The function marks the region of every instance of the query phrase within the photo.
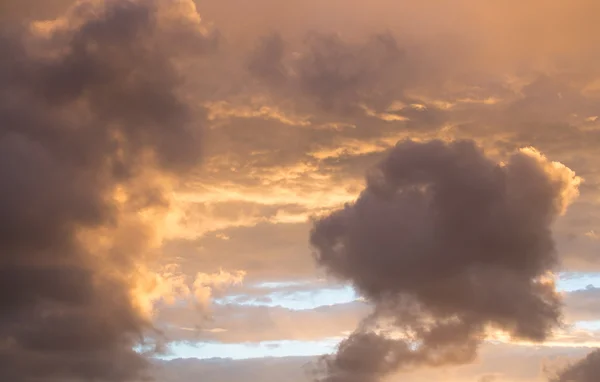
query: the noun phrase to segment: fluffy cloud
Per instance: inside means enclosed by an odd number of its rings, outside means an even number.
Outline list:
[[[353,283],[359,292],[375,305],[375,313],[341,344],[334,358],[325,359],[326,371],[324,381],[354,380],[359,381],[376,381],[400,368],[422,365],[471,362],[487,328],[504,330],[516,339],[543,341],[560,322],[560,300],[553,283],[544,277],[554,269],[557,260],[549,227],[578,194],[579,178],[562,164],[550,161],[531,148],[515,153],[504,165],[495,164],[470,141],[446,143],[439,141],[420,143],[406,141],[399,143],[368,177],[367,187],[355,202],[315,222],[311,237],[318,263],[335,276]],[[390,333],[398,332],[402,337],[396,339],[377,332],[375,324],[382,320],[391,321]]]

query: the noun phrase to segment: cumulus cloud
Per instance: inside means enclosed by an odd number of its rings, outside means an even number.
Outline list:
[[[317,262],[334,276],[353,283],[357,290],[374,305],[374,312],[340,345],[336,354],[323,359],[324,370],[318,381],[376,381],[398,370],[424,365],[434,366],[471,362],[476,356],[478,347],[489,329],[500,329],[515,339],[542,341],[561,323],[561,300],[549,275],[558,263],[550,228],[553,222],[576,196],[581,179],[562,164],[550,161],[534,149],[523,149],[511,155],[505,163],[496,163],[471,141],[446,142],[434,140],[427,142],[402,141],[368,174],[366,187],[356,201],[315,222],[310,238]]]
[[[153,344],[148,335],[153,332],[149,304],[156,299],[156,286],[166,284],[149,273],[153,250],[162,242],[162,220],[170,202],[169,191],[174,178],[194,169],[200,158],[201,120],[192,120],[190,108],[178,94],[181,78],[174,61],[185,56],[207,53],[215,47],[214,39],[206,33],[191,1],[106,1],[79,1],[63,15],[50,21],[3,25],[0,41],[0,173],[3,186],[0,192],[0,286],[0,379],[14,381],[123,381],[137,376],[147,362],[133,347]]]

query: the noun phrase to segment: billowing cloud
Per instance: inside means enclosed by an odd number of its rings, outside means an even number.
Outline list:
[[[7,25],[0,38],[0,178],[3,185],[0,194],[0,286],[0,379],[14,382],[83,380],[122,381],[138,375],[146,361],[133,347],[146,345],[152,330],[149,302],[156,299],[156,287],[166,284],[148,274],[154,249],[162,243],[162,221],[170,201],[169,191],[175,177],[193,170],[199,161],[202,120],[191,118],[191,110],[178,93],[181,78],[174,61],[185,56],[207,53],[215,47],[213,39],[204,29],[191,1],[115,1],[80,1],[55,20]]]
[[[315,222],[311,237],[318,263],[336,277],[350,282],[376,307],[373,315],[365,320],[354,333],[341,343],[335,356],[324,358],[325,374],[319,381],[375,381],[398,370],[423,365],[472,362],[488,329],[500,329],[516,339],[543,341],[561,321],[561,301],[548,274],[556,267],[557,257],[550,229],[553,222],[577,196],[580,179],[569,169],[559,163],[549,161],[534,149],[521,149],[501,165],[490,159],[471,141],[446,142],[436,140],[424,143],[402,140],[368,176],[367,186],[355,202]]]

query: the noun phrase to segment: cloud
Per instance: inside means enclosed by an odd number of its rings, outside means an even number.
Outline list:
[[[243,378],[253,382],[287,381],[292,382],[304,382],[306,373],[303,366],[311,361],[312,357],[289,357],[289,358],[242,360],[237,361],[225,359],[202,360],[192,359],[179,359],[158,364],[160,368],[157,372],[157,379],[166,382],[191,382],[203,378],[225,382],[230,382],[238,381]]]
[[[311,226],[307,223],[290,223],[284,224],[274,223],[259,223],[254,225],[221,229],[194,240],[174,240],[165,244],[164,251],[166,258],[174,259],[178,262],[188,275],[194,276],[197,272],[218,272],[220,268],[227,270],[242,270],[246,271],[245,284],[265,281],[300,280],[314,277],[316,269],[312,260],[309,255],[310,249],[306,242],[306,238]],[[223,241],[223,234],[229,239]]]
[[[150,273],[153,251],[161,245],[163,234],[162,222],[169,205],[173,179],[194,169],[200,160],[202,120],[191,119],[191,110],[178,93],[181,79],[174,61],[185,56],[208,53],[215,47],[212,37],[205,33],[191,1],[79,1],[63,15],[50,21],[6,25],[0,37],[0,176],[3,186],[0,192],[0,281],[0,379],[21,382],[43,379],[47,381],[83,380],[122,381],[137,376],[147,362],[133,347],[153,344],[154,331],[149,315],[161,282]]]
[[[534,149],[521,149],[500,165],[490,159],[471,141],[446,142],[435,140],[428,142],[401,141],[369,174],[366,187],[356,201],[316,221],[310,238],[318,263],[334,276],[353,283],[359,292],[374,304],[375,310],[340,346],[336,354],[323,360],[324,374],[319,381],[376,381],[397,370],[423,365],[437,365],[472,362],[488,328],[504,330],[515,339],[543,341],[560,322],[561,300],[548,276],[557,263],[550,227],[577,195],[580,179],[564,165],[549,161]]]
[[[52,0],[39,3],[34,0],[6,0],[0,3],[0,19],[19,20],[26,18],[32,20],[49,19],[53,19],[63,12],[67,10],[69,6],[73,4],[73,0]]]
[[[215,293],[219,293],[225,288],[231,285],[236,285],[241,283],[245,275],[245,271],[238,271],[231,273],[220,270],[218,273],[208,274],[201,272],[197,274],[193,284],[196,301],[201,305],[207,307],[210,303]]]
[[[600,315],[600,307],[598,307],[597,302],[600,295],[600,289],[590,285],[584,289],[571,292],[565,295],[566,313],[571,322],[582,321],[595,321]]]
[[[558,375],[550,379],[551,382],[590,382],[598,380],[600,376],[600,350],[595,350],[587,355],[586,357],[572,364],[558,373]]]
[[[390,381],[423,382],[437,381],[458,382],[474,382],[486,377],[497,376],[496,381],[507,382],[546,382],[543,369],[549,364],[560,364],[568,360],[582,356],[588,350],[584,348],[556,348],[546,347],[538,348],[509,345],[484,345],[480,359],[474,364],[459,366],[450,366],[438,369],[425,369],[390,377]],[[157,380],[168,382],[190,382],[200,379],[218,380],[223,382],[238,381],[241,377],[251,382],[273,382],[277,381],[304,382],[310,381],[312,365],[318,357],[282,357],[280,358],[263,358],[242,360],[220,359],[180,359],[159,362],[160,369],[156,370]]]
[[[318,341],[325,338],[341,338],[354,329],[360,321],[371,313],[370,305],[362,299],[357,300],[334,284],[319,280],[305,282],[287,283],[242,284],[225,287],[218,291],[215,303],[210,306],[210,311],[190,309],[190,305],[183,301],[158,308],[154,318],[156,325],[163,330],[166,336],[174,341],[201,345],[204,341],[217,344],[258,343],[265,341]],[[535,341],[512,339],[503,332],[489,332],[487,343],[509,343],[518,344],[524,347],[556,347],[597,346],[599,339],[597,330],[587,330],[576,325],[576,320],[594,316],[594,307],[585,305],[587,299],[580,299],[578,295],[581,291],[567,293],[564,299],[566,324],[564,329],[554,330],[542,345]],[[336,299],[350,302],[344,303],[335,303]],[[210,314],[207,321],[206,313]],[[591,294],[588,299],[594,298]]]
[[[358,302],[322,306],[312,309],[295,310],[281,307],[229,304],[213,304],[210,319],[206,320],[196,312],[190,310],[183,306],[171,306],[160,310],[157,314],[156,320],[159,327],[163,327],[168,336],[175,341],[201,344],[203,342],[215,342],[232,344],[239,343],[257,343],[265,341],[280,341],[287,340],[310,341],[317,341],[324,338],[341,337],[347,332],[352,330],[357,324],[368,312],[368,308],[364,303]]]

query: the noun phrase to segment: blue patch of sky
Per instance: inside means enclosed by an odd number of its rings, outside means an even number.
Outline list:
[[[299,286],[305,286],[310,285],[314,283],[311,279],[310,281],[306,280],[308,281],[286,281],[270,282],[266,282],[258,283],[254,284],[254,287],[264,289],[274,289],[290,287]]]
[[[252,286],[261,289],[265,289],[264,294],[258,296],[238,295],[232,295],[216,300],[216,304],[228,304],[278,306],[296,310],[316,308],[320,306],[347,303],[357,300],[357,294],[351,286],[328,287],[310,289],[311,282],[270,282],[256,284]],[[240,359],[270,357],[299,356],[309,356],[325,354],[333,352],[340,338],[317,341],[280,341],[245,344],[203,343],[195,345],[180,343],[170,346],[173,354],[165,359],[180,358],[225,358]],[[600,273],[563,272],[559,276],[557,282],[557,289],[567,292],[584,289],[591,285],[600,288]],[[574,327],[585,330],[600,330],[600,321],[577,322]],[[294,290],[294,287],[306,286],[306,289]]]
[[[234,344],[212,343],[189,344],[185,343],[180,343],[172,344],[170,348],[172,354],[158,358],[168,360],[178,358],[196,358],[200,359],[219,358],[244,359],[268,357],[303,356],[313,356],[331,353],[335,351],[336,346],[340,342],[341,338],[330,338],[319,341],[268,341],[257,343],[240,343]]]
[[[232,304],[262,306],[269,306],[273,307],[278,306],[294,310],[314,309],[320,306],[348,303],[355,301],[358,296],[351,286],[336,287],[313,289],[297,291],[268,291],[263,295],[258,296],[238,295],[230,295],[215,300],[215,304]]]
[[[579,321],[574,324],[575,328],[578,329],[586,330],[591,331],[596,331],[600,330],[600,321]]]
[[[568,292],[585,289],[591,285],[595,287],[600,287],[600,273],[567,272],[563,272],[559,274],[557,282],[557,289],[563,291]]]
[[[330,287],[310,289],[311,282],[307,281],[294,282],[277,282],[259,283],[252,286],[258,289],[264,289],[264,294],[256,296],[245,295],[241,294],[231,295],[215,300],[215,304],[231,304],[278,307],[296,310],[313,309],[322,306],[354,302],[359,297],[350,285],[335,287]],[[567,292],[584,289],[590,285],[600,287],[600,274],[596,273],[564,272],[559,275],[557,282],[557,289]],[[289,288],[298,287],[307,286],[306,290],[285,290]]]

